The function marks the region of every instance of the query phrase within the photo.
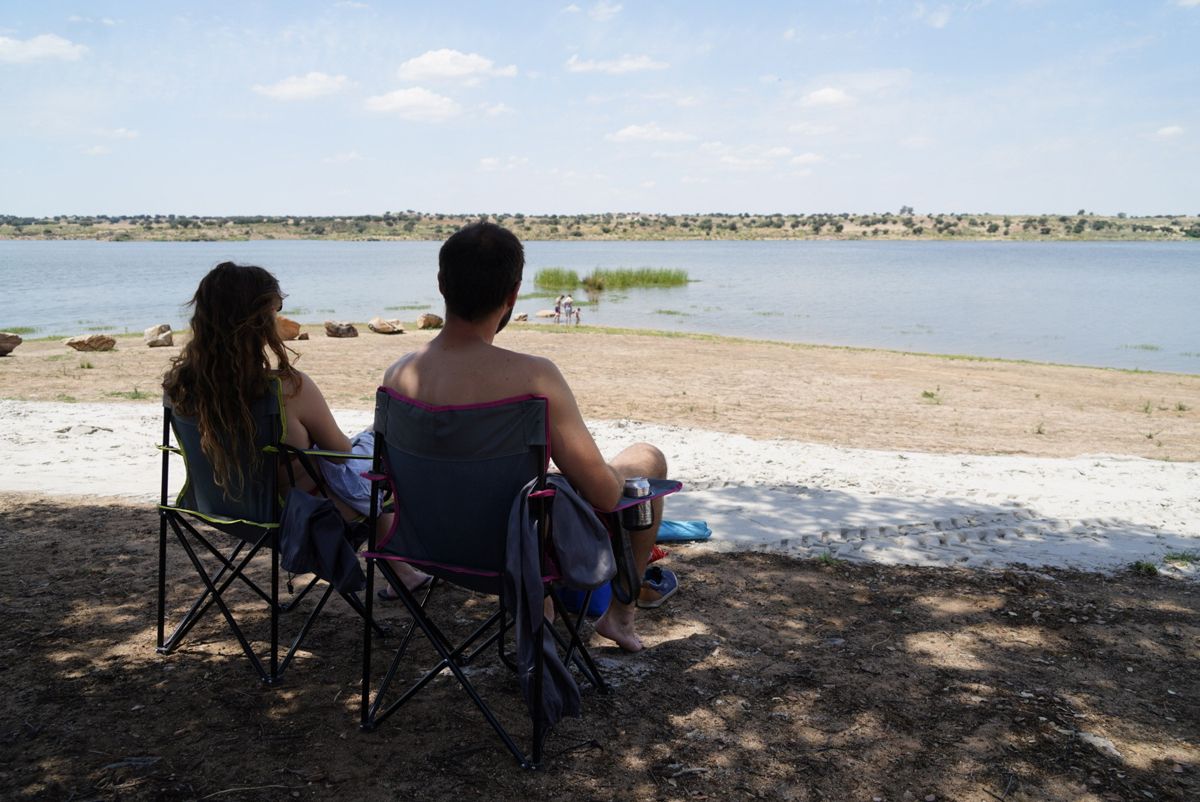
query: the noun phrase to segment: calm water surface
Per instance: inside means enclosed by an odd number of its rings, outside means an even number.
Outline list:
[[[531,293],[537,269],[551,266],[572,268],[582,276],[594,268],[685,268],[693,282],[682,288],[606,293],[598,303],[583,307],[583,321],[601,325],[700,332],[789,341],[1001,357],[1100,366],[1200,373],[1200,243],[725,242],[529,242],[525,290]],[[377,314],[412,321],[421,310],[442,311],[435,278],[438,242],[259,241],[228,243],[104,243],[88,241],[0,242],[0,327],[38,326],[33,336],[101,331],[137,331],[161,321],[186,326],[186,303],[201,276],[217,262],[228,259],[260,264],[275,272],[289,296],[284,306],[296,320],[315,324],[331,318],[364,321]],[[553,306],[553,299],[526,297],[517,310],[531,313]]]

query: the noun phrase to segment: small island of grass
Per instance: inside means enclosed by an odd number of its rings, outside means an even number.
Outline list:
[[[540,269],[535,276],[535,285],[542,290],[571,292],[581,285],[589,292],[600,292],[606,290],[625,290],[639,288],[655,288],[685,286],[689,281],[687,271],[680,269],[642,267],[644,268],[596,269],[581,279],[574,270],[557,267]]]

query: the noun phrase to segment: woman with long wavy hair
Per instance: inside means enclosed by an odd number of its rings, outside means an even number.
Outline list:
[[[273,379],[280,379],[287,423],[285,442],[297,448],[349,452],[352,444],[337,424],[319,388],[313,380],[293,366],[289,357],[296,355],[280,340],[275,319],[282,306],[283,294],[275,277],[262,267],[225,262],[217,265],[202,279],[189,305],[193,307],[191,337],[165,375],[162,387],[180,414],[195,418],[201,435],[201,449],[212,467],[216,484],[226,492],[236,496],[249,466],[241,465],[233,455],[250,451],[257,431],[251,410],[254,402],[269,393]],[[406,584],[414,589],[428,580],[428,576],[414,569],[400,571]],[[312,490],[314,483],[303,471],[294,471],[300,489]],[[334,501],[347,520],[358,514],[336,496]],[[390,525],[390,516],[381,517],[381,525]]]

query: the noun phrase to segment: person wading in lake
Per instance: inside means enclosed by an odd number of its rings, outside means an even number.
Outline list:
[[[552,458],[555,466],[590,504],[599,509],[613,509],[623,494],[625,477],[666,478],[666,459],[658,448],[642,442],[628,447],[606,463],[585,424],[572,391],[557,367],[548,359],[499,348],[492,342],[509,320],[519,294],[524,263],[523,246],[514,234],[492,223],[474,223],[456,232],[444,243],[439,254],[438,284],[445,301],[445,325],[431,342],[402,357],[385,372],[383,384],[409,398],[434,406],[480,404],[528,394],[544,396],[549,400]],[[644,648],[635,630],[635,603],[623,606],[614,599],[594,629],[629,652]],[[652,524],[647,530],[630,532],[638,575],[643,575],[662,519],[663,499],[652,501]]]

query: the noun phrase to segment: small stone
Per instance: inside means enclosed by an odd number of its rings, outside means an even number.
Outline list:
[[[513,322],[527,322],[529,318],[528,317],[528,313],[517,313],[513,318]]]
[[[424,313],[417,318],[417,329],[440,329],[445,324],[441,317],[431,313]]]
[[[77,351],[88,352],[110,351],[114,349],[116,342],[114,338],[108,335],[102,334],[92,334],[79,336],[70,338],[64,341],[64,344]]]
[[[1119,751],[1111,740],[1086,732],[1080,732],[1078,735],[1079,740],[1093,747],[1104,754],[1122,761],[1123,756]]]
[[[355,326],[351,323],[347,322],[325,321],[324,325],[325,331],[327,336],[333,338],[354,338],[358,336],[358,332]]]
[[[302,341],[306,341],[310,339],[310,336],[308,332],[301,332],[296,338],[297,340]]]
[[[298,339],[304,339],[300,337],[300,324],[288,318],[276,315],[276,330],[281,340],[288,341]]]
[[[924,802],[936,802],[937,798],[936,794],[929,794],[924,797]]]

